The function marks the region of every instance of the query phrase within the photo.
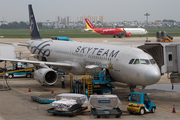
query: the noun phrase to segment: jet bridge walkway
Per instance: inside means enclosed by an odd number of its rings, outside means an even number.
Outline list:
[[[140,49],[141,49],[152,56],[157,63],[160,69],[161,74],[167,73],[169,76],[169,74],[171,75],[167,78],[171,80],[171,83],[179,83],[180,81],[180,44],[178,43],[146,43],[143,45],[137,47]]]

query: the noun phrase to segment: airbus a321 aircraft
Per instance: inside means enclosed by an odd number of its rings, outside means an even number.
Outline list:
[[[95,28],[91,22],[90,23],[89,19],[86,18],[85,20],[87,29],[84,29],[84,31],[87,31],[97,33],[103,35],[113,35],[114,39],[117,35],[120,39],[123,35],[126,37],[131,37],[133,35],[140,35],[140,36],[148,33],[147,32],[145,29],[141,28]]]
[[[75,74],[85,74],[85,67],[105,67],[108,72],[112,78],[118,82],[125,83],[129,85],[131,89],[138,85],[145,86],[157,83],[160,78],[160,71],[157,65],[153,59],[150,55],[137,48],[121,46],[109,45],[89,43],[61,41],[55,40],[42,39],[39,33],[39,31],[36,23],[34,14],[32,9],[32,5],[29,5],[29,13],[31,36],[31,40],[27,41],[26,44],[16,43],[16,45],[25,46],[30,50],[32,54],[36,55],[39,61],[25,60],[14,59],[0,58],[0,60],[9,61],[14,63],[17,62],[27,63],[31,63],[35,66],[34,77],[39,83],[44,84],[51,85],[55,84],[58,78],[58,73],[48,66],[56,67],[59,71],[72,73]],[[9,44],[8,42],[4,44]]]

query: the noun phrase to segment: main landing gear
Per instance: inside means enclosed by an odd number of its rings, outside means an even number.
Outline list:
[[[121,35],[117,35],[118,39],[119,38],[123,37]],[[113,37],[114,38],[116,38],[115,34]]]

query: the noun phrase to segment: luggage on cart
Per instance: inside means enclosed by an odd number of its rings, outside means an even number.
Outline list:
[[[79,112],[84,110],[88,108],[86,107],[82,107],[83,104],[88,102],[87,96],[82,94],[61,94],[56,96],[56,101],[52,102],[51,104],[53,108],[49,109],[48,108],[48,113],[53,113],[54,115],[58,114],[63,115],[70,115],[70,116],[78,113]]]
[[[52,106],[55,110],[62,111],[69,111],[82,107],[83,104],[88,102],[87,96],[82,94],[61,94],[56,96],[56,101],[52,102]]]
[[[117,96],[118,95],[91,95],[89,99],[89,101],[94,108],[91,108],[92,113],[99,118],[99,117],[104,116],[115,115],[117,118],[121,116],[122,114],[122,112],[119,107],[116,107],[118,103],[119,105],[121,102]]]

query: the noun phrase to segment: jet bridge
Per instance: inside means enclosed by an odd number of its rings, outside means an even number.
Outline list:
[[[180,43],[146,43],[143,45],[137,47],[139,48],[151,55],[157,63],[160,69],[162,76],[165,73],[170,73],[170,76],[167,78],[171,80],[171,83],[179,83],[180,81]]]

